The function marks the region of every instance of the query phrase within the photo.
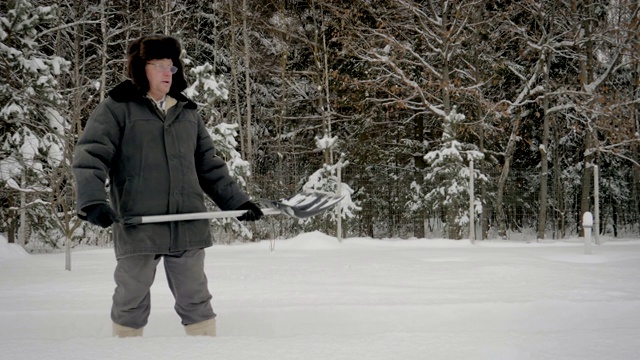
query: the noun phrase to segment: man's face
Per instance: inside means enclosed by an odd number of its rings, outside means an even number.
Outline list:
[[[155,59],[147,62],[145,69],[147,78],[149,83],[149,95],[158,101],[168,93],[172,83],[172,77],[174,72],[178,69],[174,67],[171,59]]]

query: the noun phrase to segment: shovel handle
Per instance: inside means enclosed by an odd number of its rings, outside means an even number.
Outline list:
[[[179,221],[198,220],[205,219],[224,218],[239,217],[248,211],[246,210],[233,210],[229,211],[204,212],[192,213],[175,214],[163,215],[140,216],[130,217],[126,217],[122,219],[121,223],[126,226],[137,225],[151,223]],[[264,215],[277,215],[283,213],[278,209],[269,208],[265,209],[261,209]]]

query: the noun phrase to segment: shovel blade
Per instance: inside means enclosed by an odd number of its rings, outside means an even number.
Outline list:
[[[344,197],[334,194],[310,191],[306,191],[295,195],[291,198],[278,201],[263,199],[258,200],[262,206],[268,208],[276,208],[284,213],[294,217],[304,219],[324,212],[332,208],[340,202]]]

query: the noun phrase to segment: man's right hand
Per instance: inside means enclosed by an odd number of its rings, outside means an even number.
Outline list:
[[[86,207],[84,210],[87,215],[87,221],[92,224],[99,226],[103,228],[107,228],[113,224],[113,222],[118,221],[119,219],[116,213],[112,210],[110,206],[106,204],[97,204]]]

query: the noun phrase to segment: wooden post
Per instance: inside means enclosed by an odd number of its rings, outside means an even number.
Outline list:
[[[596,165],[594,165],[594,211],[593,217],[594,217],[593,229],[595,241],[595,244],[600,245],[599,238],[599,230],[600,232],[599,225],[599,167]]]
[[[71,238],[67,236],[65,239],[65,270],[67,271],[71,271]]]
[[[475,197],[474,192],[474,163],[471,159],[469,166],[469,226],[469,238],[471,243],[475,243],[475,211],[474,201]]]
[[[26,182],[26,169],[22,169],[20,189],[21,187],[20,196],[19,224],[18,233],[18,245],[24,247],[26,244],[26,231],[27,227],[26,210],[26,191],[24,190],[27,187]]]
[[[342,215],[341,217],[342,209],[341,201],[336,205],[337,217],[337,237],[339,242],[341,242],[343,238],[342,235]],[[337,179],[338,183],[337,188],[337,192],[338,196],[342,196],[342,176],[341,172],[342,166],[342,159],[338,162],[337,171]]]

